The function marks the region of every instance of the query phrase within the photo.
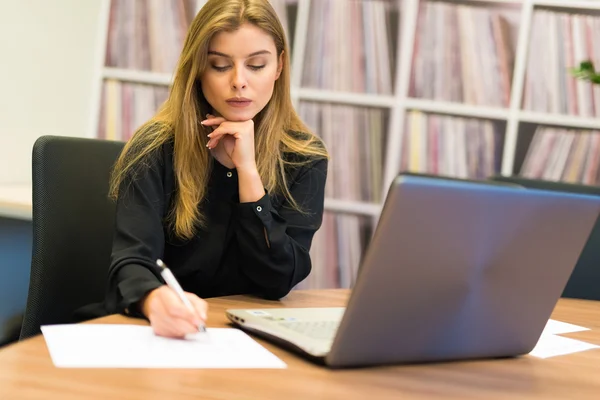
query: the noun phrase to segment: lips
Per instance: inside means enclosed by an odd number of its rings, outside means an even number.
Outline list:
[[[226,100],[226,103],[231,106],[236,107],[245,107],[251,104],[252,100],[245,98],[241,97],[237,97],[235,98],[231,98]]]

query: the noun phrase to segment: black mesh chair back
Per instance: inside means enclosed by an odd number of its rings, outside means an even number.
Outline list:
[[[34,143],[32,164],[33,204],[33,243],[29,290],[20,339],[24,339],[40,333],[40,325],[72,322],[74,311],[82,306],[103,301],[110,258],[115,209],[114,203],[108,196],[109,181],[112,168],[125,143],[95,139],[49,136],[42,136]]]

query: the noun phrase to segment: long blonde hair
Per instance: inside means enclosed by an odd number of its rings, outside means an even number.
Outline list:
[[[135,175],[137,167],[144,164],[144,159],[170,139],[174,142],[173,166],[176,182],[175,198],[166,220],[172,227],[177,237],[191,239],[198,228],[205,225],[205,217],[198,206],[205,197],[212,164],[211,155],[206,147],[208,128],[199,124],[204,116],[212,111],[202,92],[199,78],[208,65],[207,57],[210,40],[217,32],[237,30],[244,23],[251,23],[272,35],[279,56],[283,52],[283,67],[270,101],[255,118],[255,139],[257,168],[266,189],[271,193],[283,195],[291,206],[301,211],[300,207],[292,197],[287,187],[285,166],[301,159],[307,162],[315,158],[328,158],[327,150],[319,138],[310,132],[294,110],[290,94],[290,70],[289,49],[283,28],[268,0],[209,0],[202,8],[192,22],[183,46],[168,98],[153,118],[140,127],[126,145],[115,166],[111,182],[111,196],[118,199],[120,186],[129,174]],[[285,157],[284,153],[294,153],[304,157]]]

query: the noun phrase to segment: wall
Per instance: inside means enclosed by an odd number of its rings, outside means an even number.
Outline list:
[[[0,0],[0,183],[18,183],[31,181],[31,147],[40,135],[48,134],[68,136],[89,136],[90,113],[93,102],[91,93],[102,60],[97,58],[102,55],[97,46],[101,6],[104,0]]]

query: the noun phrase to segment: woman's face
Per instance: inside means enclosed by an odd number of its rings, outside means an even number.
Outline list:
[[[274,41],[270,35],[254,25],[250,24],[244,24],[234,32],[221,32],[215,35],[209,43],[208,60],[208,65],[205,71],[201,76],[203,94],[215,113],[231,121],[246,121],[251,119],[265,107],[272,95],[275,82],[280,77],[282,62],[282,55],[278,57]]]

